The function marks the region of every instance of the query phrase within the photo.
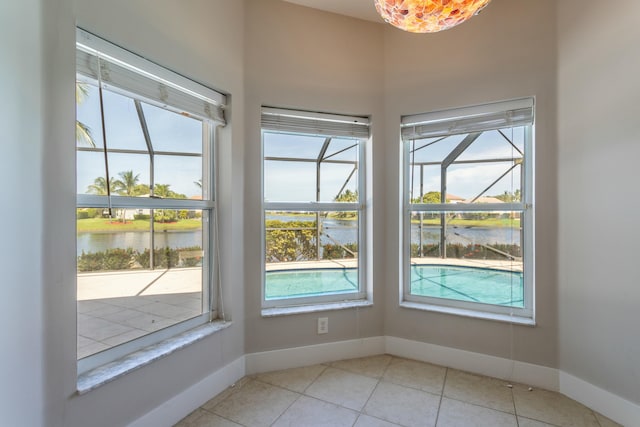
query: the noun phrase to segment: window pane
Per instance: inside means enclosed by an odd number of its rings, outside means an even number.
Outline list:
[[[266,267],[265,294],[266,300],[354,292],[358,292],[358,215],[356,211],[342,212],[282,212],[266,211],[265,216]]]
[[[200,315],[203,311],[203,230],[202,211],[179,210],[115,209],[113,218],[104,217],[108,214],[103,208],[77,209],[78,305],[78,355],[79,359]]]
[[[524,161],[524,128],[508,129],[488,131],[476,134],[455,135],[442,138],[432,138],[409,141],[409,199],[414,203],[441,203],[438,199],[446,186],[446,203],[495,203],[519,201],[522,190],[522,165]]]
[[[290,201],[357,202],[359,141],[344,138],[322,137],[264,132],[264,196],[266,201]]]
[[[358,181],[357,164],[322,163],[320,169],[320,201],[325,202],[358,202]]]
[[[321,150],[327,138],[307,135],[266,132],[264,134],[264,157],[293,157],[301,159],[306,159],[317,160]]]
[[[202,121],[185,116],[154,106],[147,104],[142,104],[145,117],[154,151],[160,151],[202,154],[203,146],[203,136]]]
[[[280,161],[264,161],[264,195],[265,201],[316,201],[316,162]]]
[[[147,154],[109,153],[108,155],[110,176],[111,182],[116,195],[135,197],[147,195],[150,193],[149,187],[150,181],[150,159]]]
[[[105,124],[107,139],[107,149],[124,149],[148,151],[140,123],[140,120],[133,99],[111,92],[107,90],[103,90]]]
[[[410,291],[412,295],[517,307],[524,307],[522,235],[520,212],[493,211],[489,212],[454,212],[438,213],[413,211],[411,215],[410,266]]]
[[[203,161],[202,157],[155,155],[155,172],[154,179],[155,181],[154,194],[164,198],[175,198],[182,199],[186,198],[197,199],[202,199],[202,179]]]

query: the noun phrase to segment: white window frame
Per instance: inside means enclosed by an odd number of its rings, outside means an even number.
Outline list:
[[[535,323],[534,260],[534,149],[534,122],[535,100],[532,97],[402,117],[401,128],[403,188],[402,209],[402,233],[401,306],[431,311],[532,325]],[[523,251],[524,308],[415,295],[411,294],[411,212],[441,213],[446,212],[494,212],[496,211],[516,211],[521,213],[521,226],[523,230],[521,246]],[[525,126],[524,158],[522,176],[524,176],[520,202],[499,204],[445,203],[428,204],[420,203],[411,203],[409,194],[410,176],[410,144],[412,140],[430,137],[440,137],[514,127]]]
[[[261,154],[261,209],[262,213],[261,224],[261,290],[262,308],[266,309],[321,305],[325,304],[357,301],[367,299],[367,231],[366,220],[367,216],[366,193],[366,152],[369,141],[369,118],[266,107],[262,107]],[[284,298],[267,300],[265,295],[266,279],[266,239],[265,214],[269,211],[337,212],[356,211],[358,215],[358,290],[354,292],[292,298]],[[306,201],[302,202],[265,202],[264,191],[264,133],[282,133],[294,135],[350,138],[358,142],[358,187],[359,201],[355,203]]]
[[[121,80],[100,79],[103,88],[132,99],[203,120],[203,153],[202,200],[180,199],[168,199],[145,197],[108,196],[85,194],[77,194],[76,208],[172,209],[201,210],[203,229],[202,296],[202,314],[78,360],[78,375],[137,351],[202,325],[209,323],[217,318],[217,286],[218,278],[215,252],[217,235],[215,146],[216,127],[225,125],[223,110],[227,100],[224,95],[149,61],[79,28],[76,30],[77,78],[96,84],[95,68],[90,70],[88,57],[97,58],[108,66],[121,67],[122,73]],[[177,152],[159,152],[155,154],[181,155]],[[102,152],[103,148],[93,149]],[[80,151],[92,151],[84,148]]]

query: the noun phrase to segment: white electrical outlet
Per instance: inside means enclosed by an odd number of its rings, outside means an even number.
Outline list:
[[[317,325],[317,333],[320,334],[327,334],[328,332],[328,319],[329,318],[326,317],[322,318],[318,318]]]

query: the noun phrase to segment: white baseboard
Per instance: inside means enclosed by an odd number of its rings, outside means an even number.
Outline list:
[[[252,374],[305,366],[339,360],[383,354],[385,350],[385,342],[384,337],[373,337],[360,339],[343,341],[300,347],[256,353],[246,354],[246,374]]]
[[[220,369],[205,378],[143,416],[129,425],[131,427],[147,427],[172,426],[213,397],[223,391],[228,387],[240,379],[245,376],[245,356],[242,356]]]
[[[636,426],[640,425],[640,405],[636,404],[611,393],[583,380],[560,370],[560,392],[611,419],[625,426]]]
[[[555,391],[559,391],[558,369],[551,368],[484,354],[399,338],[387,336],[385,350],[389,354],[413,359],[458,369],[479,374],[521,383]]]

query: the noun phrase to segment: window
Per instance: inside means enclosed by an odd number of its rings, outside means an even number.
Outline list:
[[[76,152],[77,187],[77,302],[79,371],[83,372],[216,318],[213,252],[215,244],[214,137],[216,126],[224,124],[223,110],[224,96],[156,65],[83,31],[77,30],[77,93]]]
[[[369,134],[368,119],[270,108],[262,108],[263,188],[263,227],[264,270],[263,307],[267,308],[363,299],[365,295],[364,287],[365,207],[363,196],[365,192],[364,153]]]
[[[533,98],[403,117],[401,130],[404,150],[404,226],[403,305],[474,316],[491,313],[490,317],[508,319],[520,318],[524,324],[533,320],[533,179],[532,160],[533,128]]]

